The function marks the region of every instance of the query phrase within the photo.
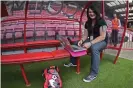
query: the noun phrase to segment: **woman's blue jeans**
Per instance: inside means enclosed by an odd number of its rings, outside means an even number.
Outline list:
[[[98,74],[100,59],[100,52],[104,49],[106,48],[107,44],[105,41],[100,41],[102,42],[99,42],[95,44],[91,45],[90,49],[89,49],[91,53],[91,62],[90,75],[96,76]],[[76,60],[75,57],[71,57],[70,60],[71,63],[76,64]],[[77,41],[75,44],[77,45]],[[84,41],[86,42],[89,40]]]

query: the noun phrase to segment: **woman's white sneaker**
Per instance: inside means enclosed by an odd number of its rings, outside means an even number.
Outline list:
[[[92,76],[90,75],[83,79],[84,82],[90,82],[94,80],[97,76]]]
[[[71,63],[68,64],[64,64],[65,67],[73,67],[78,66]]]

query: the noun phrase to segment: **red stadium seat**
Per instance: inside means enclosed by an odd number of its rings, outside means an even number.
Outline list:
[[[59,35],[66,36],[66,24],[58,24],[57,29]]]
[[[45,24],[40,23],[36,23],[35,26],[36,39],[37,37],[41,37],[42,39],[46,39],[46,33],[45,35],[46,28]]]
[[[24,24],[19,24],[14,28],[15,36],[15,40],[19,38],[22,38],[24,33]]]
[[[29,62],[32,62],[46,60],[53,59],[53,55],[50,54],[52,53],[46,52],[37,52],[35,53],[30,53],[20,54],[6,55],[2,55],[1,59],[2,57],[1,62],[3,64],[12,64],[16,63],[17,64]]]
[[[51,46],[55,47],[60,46],[60,41],[58,40],[46,40],[44,41],[37,41],[27,42],[24,44],[25,43],[20,43],[6,44],[2,44],[1,46],[1,50],[6,50],[17,49],[21,49],[19,48],[23,49],[25,47],[31,48],[34,47],[39,47],[43,46],[48,47],[53,47]]]
[[[46,23],[47,36],[49,37],[53,37],[56,38],[56,34],[57,24]]]
[[[32,23],[26,25],[26,37],[29,38],[31,38],[35,40],[35,34],[34,36],[35,29],[34,24],[30,24]],[[28,40],[29,39],[27,39],[27,40]]]

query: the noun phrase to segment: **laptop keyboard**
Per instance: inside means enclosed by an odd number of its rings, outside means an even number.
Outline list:
[[[74,47],[72,48],[75,50],[80,50],[78,48]]]

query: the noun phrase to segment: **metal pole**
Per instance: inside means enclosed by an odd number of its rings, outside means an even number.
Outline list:
[[[24,46],[26,42],[26,30],[27,20],[27,16],[28,4],[30,2],[26,1],[25,14],[25,18],[24,31]],[[27,53],[26,47],[24,47],[24,52]]]
[[[28,80],[24,69],[23,64],[20,64],[20,68],[21,68],[22,75],[26,84],[26,86],[30,86],[31,85]]]
[[[126,2],[126,17],[125,21],[124,30],[121,43],[120,42],[120,47],[118,51],[117,55],[114,61],[114,64],[116,64],[116,62],[118,59],[118,57],[121,51],[123,44],[126,31],[127,27],[127,23],[129,11],[129,4],[128,0]]]

